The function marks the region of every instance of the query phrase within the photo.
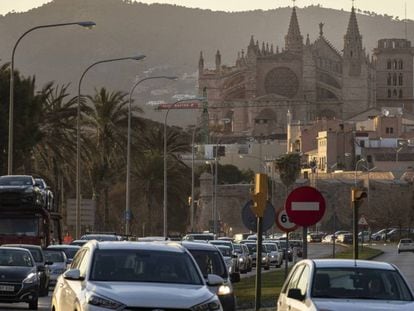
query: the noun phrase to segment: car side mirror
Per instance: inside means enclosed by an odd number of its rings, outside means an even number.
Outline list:
[[[80,274],[80,270],[78,269],[70,269],[63,273],[63,277],[66,279],[71,280],[82,280],[83,278]]]
[[[207,279],[207,284],[211,286],[218,286],[224,284],[224,280],[220,276],[213,274],[208,274]]]
[[[53,265],[53,262],[51,261],[47,261],[46,260],[45,265]]]
[[[305,297],[305,295],[302,295],[301,290],[297,288],[290,288],[288,292],[288,298],[291,298],[296,300],[303,301]]]
[[[232,274],[231,272],[230,279],[233,284],[234,283],[240,282],[240,273],[238,272],[233,272]]]

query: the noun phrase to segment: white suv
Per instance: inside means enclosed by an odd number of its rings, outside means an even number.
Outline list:
[[[221,311],[222,307],[216,295],[209,290],[207,285],[217,286],[223,283],[223,279],[216,275],[208,275],[206,282],[201,272],[193,258],[184,247],[176,243],[160,242],[106,242],[90,241],[79,250],[74,258],[70,269],[59,277],[52,298],[52,311],[59,311],[83,311],[149,309],[178,309],[211,311]]]

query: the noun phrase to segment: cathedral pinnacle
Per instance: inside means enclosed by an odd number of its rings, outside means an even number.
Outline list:
[[[352,8],[350,17],[348,25],[347,32],[344,37],[344,56],[351,58],[359,58],[362,53],[362,37],[360,34],[358,25],[354,5]]]
[[[303,38],[300,32],[300,30],[295,7],[293,7],[292,13],[289,26],[287,35],[285,37],[285,46],[286,50],[289,50],[295,52],[299,52],[302,50],[303,44]]]
[[[321,22],[319,25],[319,28],[320,30],[319,34],[322,38],[323,34],[323,29],[324,23]]]

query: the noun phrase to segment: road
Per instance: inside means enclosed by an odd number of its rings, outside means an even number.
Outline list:
[[[28,310],[28,304],[26,303],[18,303],[14,304],[0,304],[0,310],[14,311],[15,310]],[[51,307],[51,296],[52,292],[49,292],[49,296],[45,297],[40,297],[39,300],[39,306],[38,310],[41,311],[50,311]]]
[[[382,244],[378,244],[370,246],[383,250],[385,253],[374,260],[389,262],[395,264],[399,268],[410,284],[411,287],[414,291],[414,253],[410,252],[406,252],[398,254],[397,250],[397,246],[394,244],[390,244],[386,245]]]
[[[397,246],[393,244],[386,245],[382,244],[372,244],[371,247],[381,249],[385,253],[374,260],[389,262],[395,264],[400,269],[407,279],[412,289],[414,289],[414,253],[405,253],[397,254]],[[314,244],[308,244],[309,246],[308,250],[309,258],[320,258],[332,254],[332,244],[316,243]],[[7,310],[11,311],[16,310],[27,310],[28,306],[26,303],[20,303],[18,304],[0,304],[0,310]],[[39,300],[39,311],[50,311],[50,301],[51,291],[48,297],[41,297]],[[253,270],[252,272],[242,275],[243,278],[249,276],[254,275],[255,271]],[[338,245],[336,250],[339,251],[342,246]],[[275,268],[272,268],[268,271],[274,271]],[[280,269],[283,269],[283,265]]]

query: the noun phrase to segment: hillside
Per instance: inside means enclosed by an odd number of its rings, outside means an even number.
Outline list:
[[[156,81],[146,82],[137,89],[134,97],[141,103],[165,99],[171,101],[174,94],[195,94],[199,51],[204,51],[206,67],[213,67],[215,53],[218,48],[222,52],[222,64],[233,65],[238,51],[247,47],[251,34],[260,41],[266,41],[283,47],[292,8],[282,8],[266,11],[259,10],[246,12],[230,13],[186,8],[178,6],[156,4],[152,5],[119,0],[55,0],[50,3],[24,13],[11,13],[0,17],[0,57],[3,62],[9,61],[12,47],[20,35],[30,28],[38,25],[86,20],[93,20],[98,24],[94,29],[90,30],[75,26],[37,30],[26,37],[20,42],[15,58],[15,67],[25,75],[36,75],[38,89],[46,82],[53,80],[60,84],[70,83],[75,96],[79,78],[83,71],[92,63],[99,60],[143,53],[148,56],[145,60],[137,63],[130,61],[100,65],[89,72],[82,84],[83,93],[90,92],[96,87],[105,86],[109,89],[120,89],[128,92],[136,77],[165,74],[181,76],[181,80],[176,82]],[[319,31],[318,24],[323,21],[325,36],[341,51],[349,16],[349,12],[313,6],[298,10],[298,17],[302,34],[305,38],[308,31],[312,42],[318,35]],[[371,51],[375,46],[378,39],[389,37],[404,37],[404,23],[392,19],[388,16],[358,14],[359,26],[367,51]],[[195,113],[181,111],[171,114],[170,121],[188,124],[195,122]],[[146,117],[160,120],[163,114],[146,108]],[[414,35],[414,24],[411,20],[407,26],[409,39],[413,41]]]

